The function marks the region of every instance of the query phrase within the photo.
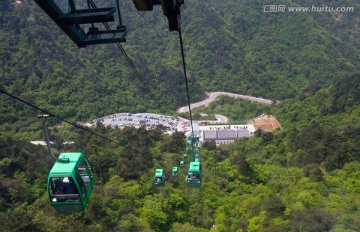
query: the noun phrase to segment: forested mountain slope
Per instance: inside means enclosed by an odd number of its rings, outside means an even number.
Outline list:
[[[275,3],[271,1],[214,1],[202,1],[188,0],[182,10],[182,22],[192,99],[199,99],[205,90],[229,91],[277,99],[291,98],[266,110],[281,120],[284,130],[269,132],[257,131],[253,137],[239,140],[230,146],[217,147],[212,143],[207,143],[200,150],[203,172],[203,184],[200,189],[188,188],[184,181],[186,170],[181,168],[178,179],[168,181],[163,189],[152,188],[152,179],[155,167],[164,167],[168,177],[171,167],[177,165],[185,147],[185,139],[182,133],[163,135],[160,129],[151,130],[128,128],[121,130],[106,128],[100,125],[93,130],[119,142],[114,144],[68,126],[58,128],[58,121],[50,118],[48,127],[55,142],[54,152],[83,151],[93,164],[96,178],[96,185],[86,212],[68,215],[56,213],[50,205],[46,190],[46,176],[53,162],[47,157],[45,148],[28,144],[28,140],[42,138],[39,122],[33,117],[39,112],[0,94],[0,228],[6,231],[225,231],[312,231],[352,232],[360,231],[359,146],[360,133],[359,76],[359,5],[358,1],[281,1],[286,6],[306,6],[326,4],[338,6],[355,6],[355,12],[338,15],[326,13],[272,13],[260,12],[264,5]],[[71,120],[86,120],[120,111],[159,111],[113,44],[78,49],[33,1],[0,1],[0,87],[22,98]],[[153,12],[137,12],[130,1],[121,1],[124,23],[128,26],[129,34],[124,47],[158,97],[160,102],[169,113],[186,102],[177,34],[167,32],[167,23],[159,7]],[[75,144],[64,146],[61,142],[71,134]],[[100,5],[110,1],[98,1]]]
[[[334,80],[345,74],[358,70],[360,66],[359,49],[359,5],[357,1],[325,2],[329,5],[353,6],[355,10],[335,16],[327,12],[300,13],[286,12],[270,13],[262,12],[263,6],[273,2],[255,1],[196,1],[188,0],[182,8],[182,24],[191,95],[192,100],[198,100],[206,90],[235,92],[276,99],[294,97],[308,87],[328,85]],[[85,120],[116,112],[130,112],[159,111],[157,107],[140,83],[119,51],[112,45],[89,46],[83,49],[77,48],[46,14],[32,1],[7,1],[0,2],[0,57],[1,61],[0,74],[0,85],[9,91],[53,111],[60,109],[64,117]],[[123,21],[129,31],[127,41],[123,46],[133,60],[162,105],[170,111],[186,103],[184,83],[180,55],[178,34],[168,32],[166,19],[158,7],[152,12],[137,12],[131,1],[122,1],[122,9]],[[293,6],[322,5],[324,1],[284,1],[278,4]],[[16,111],[2,95],[2,115],[5,107],[13,115],[27,109],[21,107]],[[96,1],[100,6],[113,5],[113,1]]]
[[[106,128],[99,124],[95,131],[119,142],[119,144],[113,144],[82,131],[76,130],[75,144],[66,146],[56,145],[54,151],[83,151],[93,164],[96,178],[96,185],[86,212],[67,215],[57,213],[50,206],[48,196],[45,191],[46,175],[52,163],[51,159],[46,157],[44,148],[10,139],[0,139],[0,227],[7,231],[158,231],[308,231],[356,232],[360,230],[359,153],[360,126],[357,120],[360,116],[359,103],[359,76],[349,76],[316,93],[312,93],[300,100],[277,105],[273,113],[286,122],[283,130],[272,132],[257,131],[253,137],[237,140],[234,144],[218,147],[211,143],[204,144],[199,150],[203,171],[203,183],[201,189],[186,187],[184,180],[186,168],[181,168],[177,179],[170,178],[171,167],[177,164],[185,148],[185,141],[182,133],[176,133],[171,136],[163,135],[159,129],[149,131],[144,128],[137,129],[128,127],[122,130]],[[163,167],[168,177],[164,188],[152,188],[154,168]],[[324,119],[330,116],[340,124],[320,124],[317,120]],[[311,121],[306,113],[308,107],[315,120]],[[293,112],[297,112],[296,121],[291,123]],[[318,102],[326,99],[330,99],[321,106]],[[354,120],[352,125],[342,123],[350,120]],[[55,127],[51,131],[56,138]],[[288,115],[286,109],[290,110]]]
[[[343,73],[358,69],[359,60],[359,13],[358,8],[360,4],[355,1],[342,2],[334,1],[283,1],[274,3],[270,1],[215,1],[197,2],[187,5],[192,15],[203,16],[194,18],[184,16],[184,31],[190,41],[189,48],[190,66],[196,77],[207,89],[216,90],[221,86],[222,90],[229,90],[280,99],[295,96],[306,86],[327,84]],[[283,12],[271,13],[261,12],[262,7],[267,4],[271,5],[275,4],[289,6],[336,5],[354,6],[354,12],[342,14],[341,20],[337,20],[331,13],[303,13]],[[192,33],[196,33],[197,37],[191,37]],[[206,57],[205,62],[198,57]],[[205,70],[197,67],[207,67]]]
[[[1,1],[1,9],[1,56],[0,83],[1,87],[14,94],[46,109],[60,113],[65,117],[80,120],[89,119],[116,112],[141,112],[152,111],[159,112],[158,108],[146,90],[140,83],[122,55],[114,45],[91,46],[84,49],[77,48],[70,40],[33,1],[24,1],[20,4],[14,3],[16,1]],[[156,70],[154,67],[156,62],[142,57],[141,51],[132,52],[136,49],[136,44],[124,43],[125,49],[131,56],[150,87],[157,97],[157,101],[169,112],[175,110],[175,106],[185,104],[185,89],[182,75],[179,68],[174,70],[165,64],[156,64]],[[7,97],[1,96],[1,111],[12,116],[16,115],[19,120],[20,112],[28,109],[20,105],[18,109],[12,108]],[[144,42],[137,41],[129,36],[128,41],[135,41],[143,46],[147,43],[154,46],[154,53],[161,54],[161,51],[156,48],[156,43]],[[195,99],[201,93],[197,91],[196,83],[193,83],[192,94]],[[128,30],[132,32],[135,25],[129,25]],[[133,7],[132,3],[126,8]],[[167,31],[166,35],[171,36]]]

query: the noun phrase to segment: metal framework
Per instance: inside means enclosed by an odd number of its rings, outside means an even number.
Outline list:
[[[167,17],[169,25],[169,30],[172,31],[180,31],[180,6],[184,4],[184,0],[133,0],[133,2],[135,6],[138,11],[152,11],[154,5],[160,5],[162,6],[163,14]]]
[[[65,13],[53,0],[34,0],[49,16],[73,41],[78,47],[85,47],[88,45],[102,44],[109,43],[126,42],[125,38],[127,34],[126,27],[122,25],[119,5],[119,0],[116,0],[116,7],[98,8],[95,5],[92,0],[87,0],[88,9],[76,9],[76,5],[75,0],[67,0],[67,5]],[[118,26],[114,29],[109,29],[106,23],[114,21],[114,15],[117,10],[118,14]],[[106,25],[107,30],[101,30],[94,25],[98,23],[102,23]],[[91,24],[86,33],[83,24]]]

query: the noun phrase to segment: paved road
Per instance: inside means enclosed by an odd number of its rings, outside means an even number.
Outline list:
[[[217,119],[217,123],[227,123],[228,122],[228,118],[226,116],[215,114],[215,118]]]
[[[215,101],[218,97],[223,96],[227,96],[235,98],[239,98],[246,99],[269,105],[273,103],[273,101],[271,100],[245,95],[231,93],[223,92],[210,92],[206,94],[209,96],[209,97],[203,101],[191,104],[191,109],[193,109],[202,106],[206,106],[210,104],[211,102]],[[188,112],[188,106],[183,106],[185,107],[181,107],[177,110],[179,113]]]

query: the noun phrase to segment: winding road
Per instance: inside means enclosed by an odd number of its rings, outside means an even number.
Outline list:
[[[271,104],[273,104],[273,100],[270,100],[262,98],[254,97],[253,96],[237,94],[225,92],[209,92],[205,94],[209,97],[208,98],[200,102],[194,103],[192,103],[190,107],[193,109],[202,106],[206,106],[210,104],[211,102],[215,101],[218,97],[223,96],[227,96],[235,98],[239,98],[246,99],[257,102],[270,105]],[[188,112],[189,110],[188,106],[183,106],[185,107],[181,107],[176,111],[180,113]]]

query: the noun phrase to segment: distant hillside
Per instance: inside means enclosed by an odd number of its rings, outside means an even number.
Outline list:
[[[228,90],[273,98],[281,99],[295,96],[302,90],[308,86],[317,85],[327,85],[343,74],[359,69],[360,61],[358,35],[355,30],[359,28],[359,3],[354,1],[332,2],[331,5],[339,5],[354,6],[355,11],[351,13],[343,13],[340,22],[329,13],[297,13],[285,12],[272,13],[260,12],[265,4],[273,5],[276,3],[269,1],[217,1],[213,0],[205,2],[197,1],[191,4],[184,11],[184,30],[188,40],[188,52],[191,61],[189,65],[191,72],[207,90]],[[327,1],[284,1],[276,4],[288,6],[306,6],[331,4]],[[186,17],[188,12],[196,19]]]
[[[336,17],[328,13],[272,13],[260,12],[265,4],[274,4],[269,1],[217,1],[213,0],[205,1],[187,0],[182,8],[182,24],[186,58],[192,101],[199,100],[205,91],[228,91],[275,99],[294,98],[305,90],[328,85],[341,76],[359,70],[360,62],[358,33],[359,23],[359,10]],[[158,108],[147,92],[142,86],[119,51],[112,45],[91,46],[80,50],[33,1],[23,1],[19,4],[12,0],[0,1],[0,86],[5,89],[35,104],[68,118],[76,120],[86,120],[117,112],[159,112]],[[178,34],[168,32],[166,19],[158,6],[153,12],[137,12],[131,1],[121,1],[123,20],[129,31],[124,47],[166,111],[173,112],[179,106],[186,104],[186,98],[180,54]],[[34,121],[28,117],[38,113],[4,96],[0,96],[0,112],[4,117],[1,123],[8,123],[13,126],[14,133]],[[328,1],[283,1],[286,6],[329,4]],[[359,9],[359,2],[343,0],[341,4]],[[114,1],[94,1],[100,5],[113,5]],[[331,5],[341,5],[334,1]]]
[[[309,92],[295,99],[285,101],[281,104],[274,107],[274,110],[280,118],[282,125],[288,128],[301,128],[308,127],[314,124],[320,125],[326,128],[337,128],[342,129],[348,127],[360,127],[360,74],[354,74],[338,80],[333,83],[330,87],[321,89],[315,93]]]
[[[359,152],[360,130],[360,58],[359,22],[360,6],[359,0],[324,1],[275,1],[246,0],[208,1],[185,0],[186,5],[182,8],[182,23],[192,101],[200,100],[204,91],[224,91],[282,100],[280,104],[265,106],[242,100],[223,98],[211,104],[208,110],[219,111],[238,120],[263,113],[276,115],[283,128],[272,132],[256,131],[252,137],[238,140],[231,144],[218,147],[213,143],[206,143],[200,149],[202,176],[202,188],[189,188],[185,182],[191,155],[183,156],[187,141],[183,134],[164,135],[159,127],[153,130],[129,127],[123,129],[107,128],[100,124],[92,130],[118,142],[112,143],[99,137],[49,118],[48,123],[51,140],[55,141],[53,152],[81,151],[90,159],[97,183],[85,212],[76,214],[59,214],[50,206],[46,185],[47,174],[53,162],[47,157],[45,148],[29,144],[29,140],[42,138],[40,121],[35,117],[39,112],[0,93],[0,227],[4,231],[244,231],[312,231],[353,232],[360,231],[360,161]],[[103,45],[79,50],[33,1],[0,0],[0,87],[30,102],[72,121],[83,121],[118,112],[155,112],[159,110],[114,45]],[[124,22],[130,31],[124,47],[166,111],[171,114],[179,106],[187,104],[177,34],[168,32],[166,20],[158,7],[152,12],[136,12],[131,0],[121,1]],[[340,14],[320,13],[261,12],[263,7],[275,4],[294,6],[329,5],[334,6],[354,6],[354,12]],[[166,185],[162,188],[154,188],[153,183],[154,170],[163,167],[166,174]],[[171,178],[171,170],[182,160],[186,161],[185,167],[179,168],[179,177]],[[100,5],[115,1],[93,0]],[[75,144],[64,145],[62,141],[71,139]]]

